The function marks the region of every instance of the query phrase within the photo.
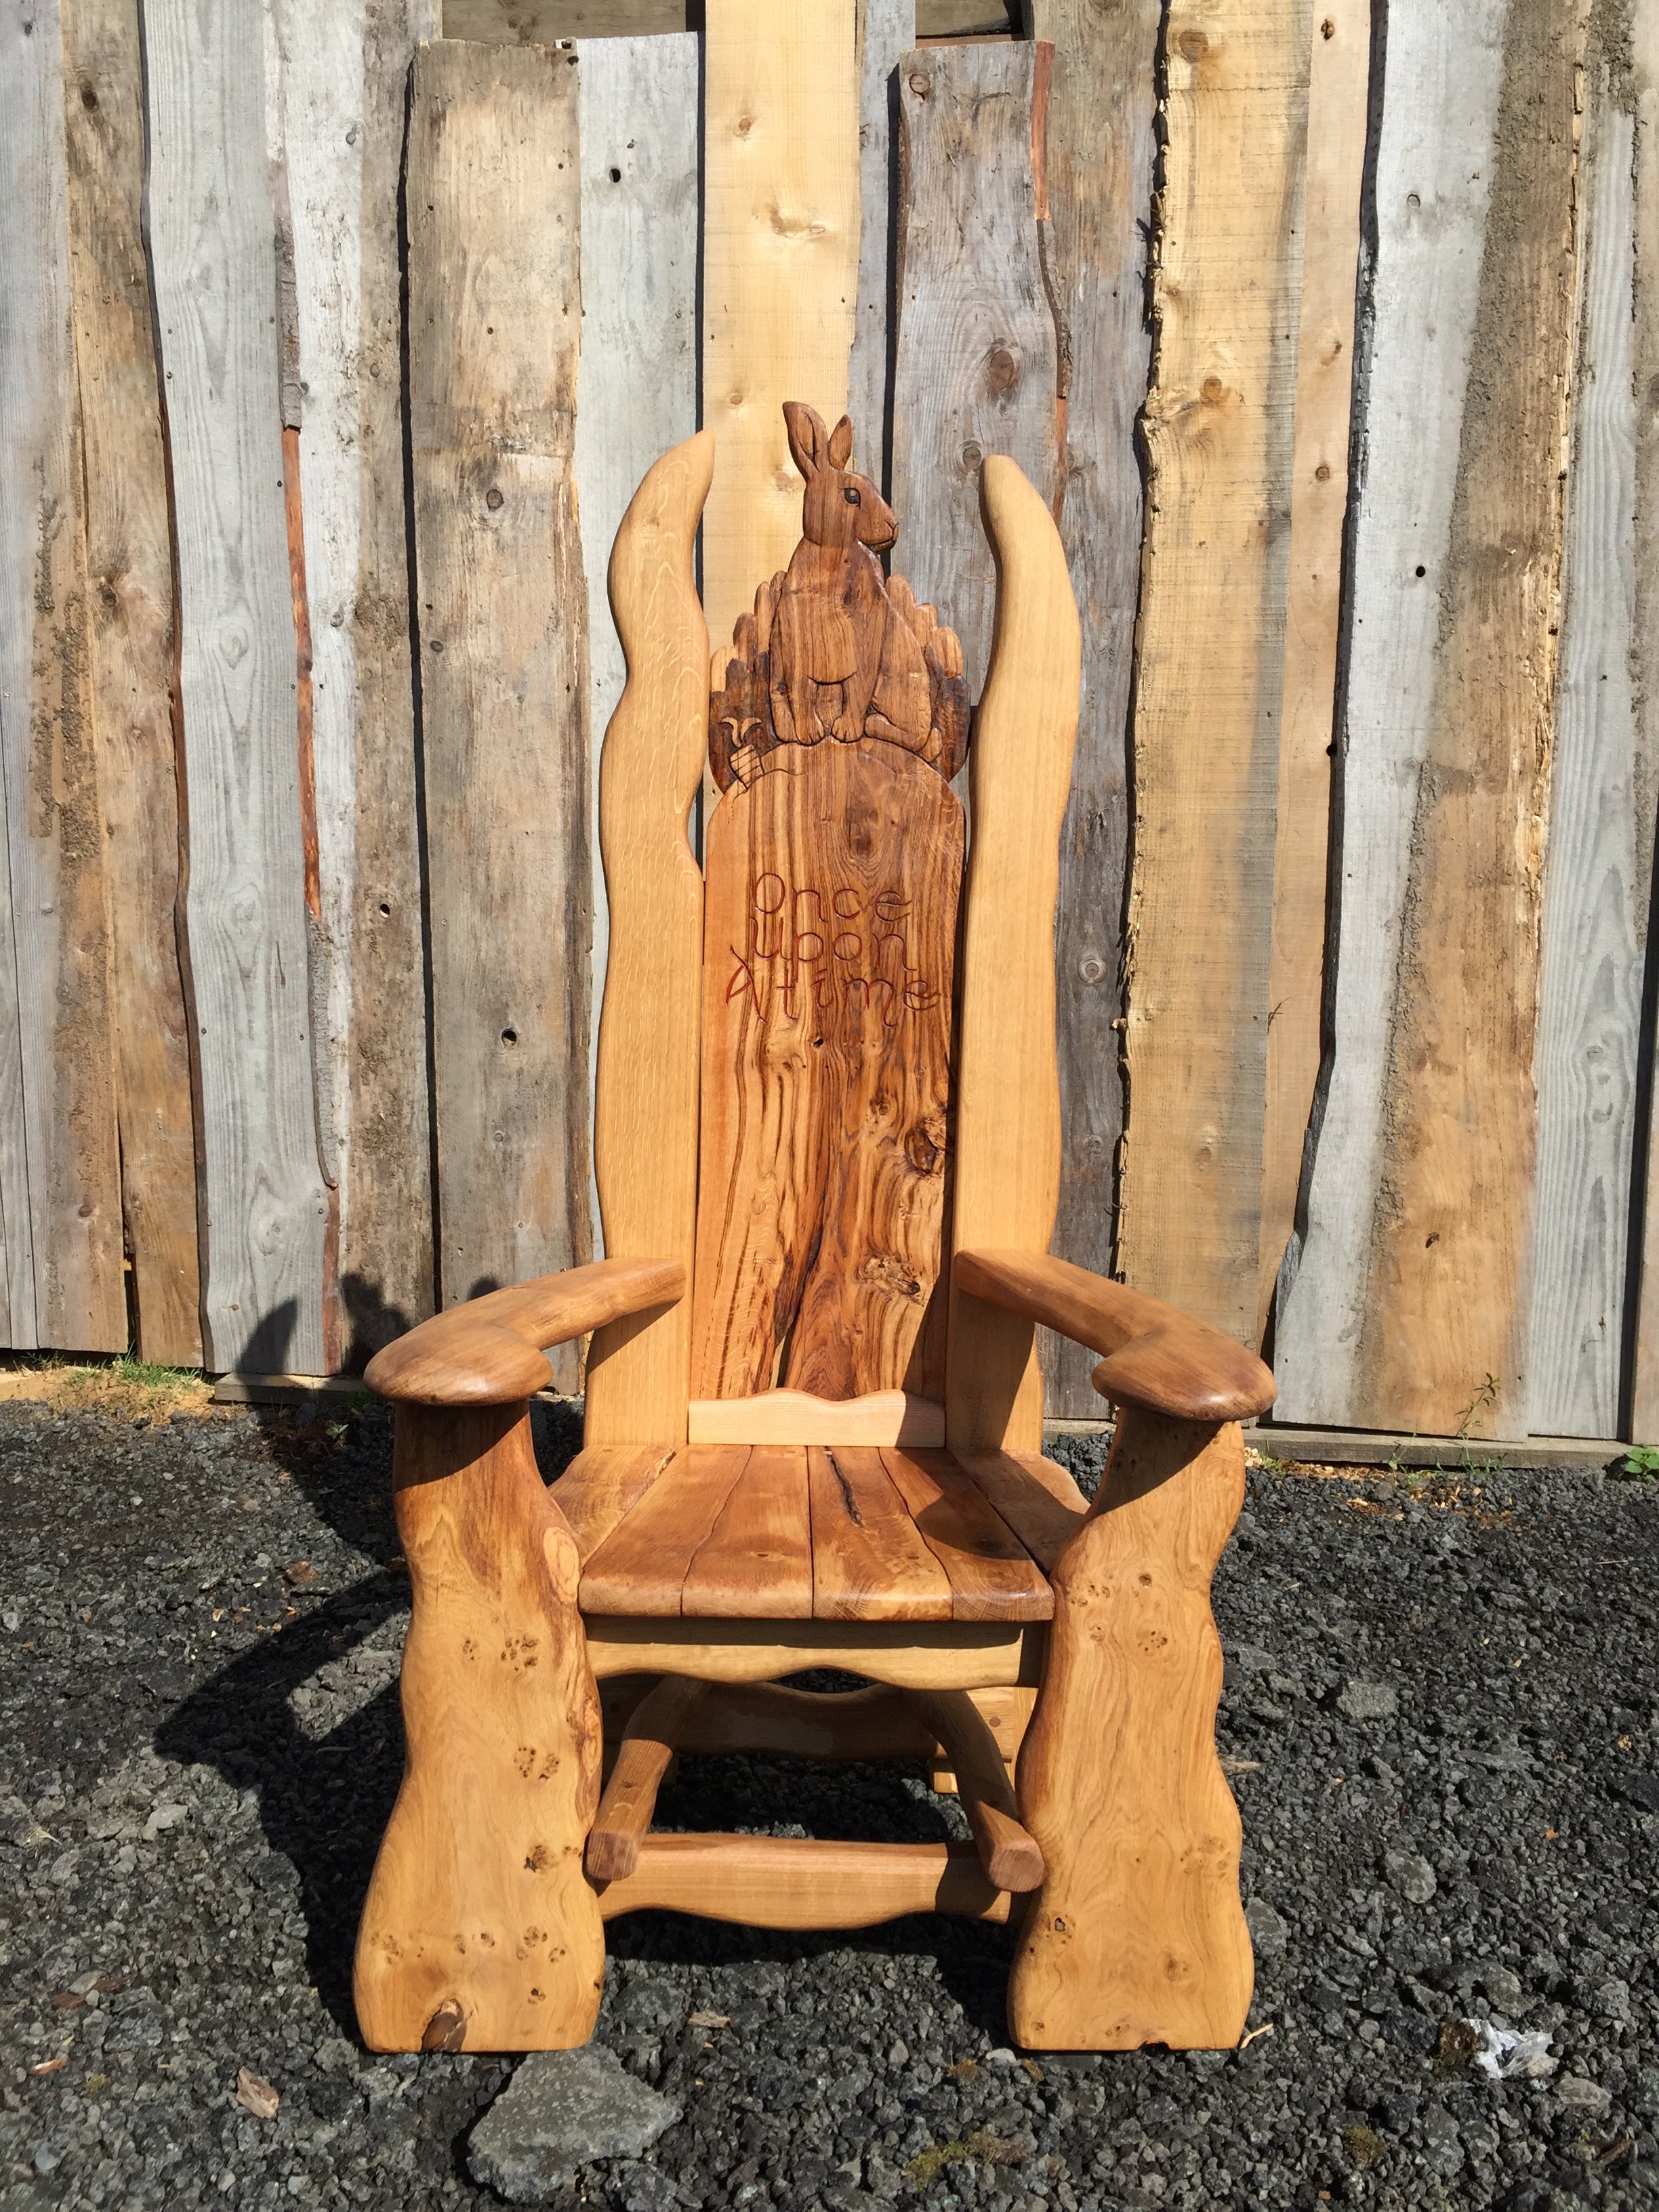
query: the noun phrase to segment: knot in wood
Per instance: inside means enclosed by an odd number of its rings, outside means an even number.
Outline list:
[[[927,99],[931,91],[931,79],[924,71],[916,70],[910,73],[908,81],[910,90],[919,99]]]
[[[1019,372],[1018,362],[1014,354],[1006,347],[998,347],[990,355],[988,368],[990,388],[994,392],[1001,392],[1011,389],[1018,380]]]

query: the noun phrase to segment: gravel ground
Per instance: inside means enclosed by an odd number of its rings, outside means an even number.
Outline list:
[[[569,2194],[634,2212],[664,2207],[1264,2206],[1625,2207],[1659,2195],[1659,1686],[1654,1626],[1659,1486],[1564,1474],[1320,1480],[1262,1469],[1217,1584],[1229,1669],[1222,1732],[1245,1819],[1244,1886],[1260,1959],[1252,2041],[1237,2054],[1019,2058],[1003,2046],[1007,1931],[919,1919],[848,1937],[783,1937],[650,1915],[616,1924],[599,2039],[686,2112],[645,2158],[586,2167]],[[505,2083],[512,2061],[369,2057],[357,2045],[348,1987],[353,1926],[400,1761],[394,1679],[406,1594],[391,1534],[388,1425],[376,1411],[341,1424],[234,1414],[151,1426],[11,1407],[0,1413],[0,2206],[415,2206],[495,2202],[466,2177],[465,2130]],[[667,1824],[921,1838],[959,1832],[960,1814],[903,1765],[826,1771],[768,1760],[688,1759],[661,1811]],[[1492,2083],[1440,2044],[1444,2021],[1486,2014],[1553,2036],[1554,2078]],[[245,2066],[281,2094],[274,2118],[234,2101]]]

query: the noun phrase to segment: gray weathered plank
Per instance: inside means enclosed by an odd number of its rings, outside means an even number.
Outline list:
[[[321,1372],[325,1356],[322,1302],[328,1194],[319,1168],[313,1093],[296,715],[297,662],[287,556],[262,23],[258,11],[196,8],[187,0],[145,0],[151,249],[174,483],[181,643],[179,672],[189,821],[188,933],[191,1006],[201,1074],[205,1357],[210,1367],[255,1372]]]
[[[897,72],[900,60],[915,44],[915,0],[858,0],[860,232],[855,320],[849,365],[848,409],[854,430],[854,465],[884,486],[887,480],[890,346],[894,313],[893,218],[897,161]]]
[[[5,192],[9,242],[0,297],[0,749],[10,891],[0,1005],[0,1200],[4,1206],[10,1344],[108,1351],[127,1346],[110,991],[108,926],[90,676],[82,461],[71,312],[61,31],[56,0],[6,11],[0,27],[0,185]]]
[[[995,592],[994,563],[979,514],[979,465],[985,453],[1009,454],[1047,499],[1054,495],[1056,458],[1056,335],[1040,267],[1031,144],[1035,48],[1013,42],[915,50],[900,63],[900,110],[902,135],[896,356],[893,408],[892,483],[899,532],[893,564],[960,638],[970,696],[977,701],[988,662]]]
[[[1632,374],[1634,114],[1617,99],[1609,58],[1598,54],[1588,73],[1578,183],[1579,308],[1563,581],[1564,595],[1543,901],[1538,1048],[1538,1157],[1528,1402],[1529,1427],[1536,1433],[1610,1438],[1619,1434],[1642,986],[1644,892],[1636,875],[1634,770],[1636,407]]]
[[[137,0],[70,0],[63,13],[69,204],[79,394],[84,440],[93,704],[106,838],[122,1202],[131,1261],[137,1350],[145,1360],[190,1367],[202,1361],[196,1170],[189,1035],[178,943],[180,831],[172,682],[176,636],[168,477],[142,222],[144,151]]]
[[[313,720],[318,906],[308,936],[319,1130],[338,1216],[337,1300],[326,1310],[329,1365],[353,1365],[432,1309],[434,1294],[428,1083],[399,372],[398,186],[409,66],[416,42],[438,30],[438,0],[272,0],[272,134],[285,173],[294,261],[301,510],[313,653]]]
[[[1560,545],[1559,434],[1571,342],[1573,88],[1583,27],[1572,1],[1477,0],[1455,18],[1434,9],[1390,14],[1374,190],[1376,247],[1363,416],[1366,458],[1351,553],[1353,587],[1340,797],[1342,830],[1334,1045],[1316,1103],[1316,1146],[1305,1182],[1299,1270],[1287,1255],[1276,1341],[1282,1419],[1504,1437],[1524,1433],[1534,1145],[1538,894]]]
[[[597,769],[600,742],[622,694],[626,666],[610,606],[606,576],[611,546],[626,507],[652,463],[696,430],[696,265],[698,225],[698,59],[696,37],[682,36],[592,40],[579,49],[580,167],[581,336],[573,462],[587,592],[591,750],[590,849],[599,850]],[[602,872],[594,869],[589,1067],[592,1080],[608,948],[608,911]],[[592,1195],[595,1250],[602,1243],[596,1188]]]
[[[1065,397],[1060,524],[1084,635],[1082,694],[1073,787],[1062,836],[1056,932],[1057,1019],[1062,1125],[1061,1180],[1052,1250],[1075,1263],[1109,1274],[1114,1255],[1117,1152],[1124,1117],[1119,1022],[1123,1012],[1121,922],[1127,836],[1127,723],[1142,533],[1142,492],[1134,424],[1146,392],[1150,343],[1145,313],[1146,240],[1151,227],[1158,0],[1103,11],[1080,0],[1037,0],[1034,32],[1055,47],[1046,130],[1046,179],[1051,220],[1039,234],[1061,329],[1059,387]],[[1101,1409],[1091,1380],[1095,1358],[1048,1331],[1041,1338],[1048,1413],[1086,1418]]]
[[[410,375],[429,885],[441,1303],[583,1261],[590,1249],[587,1037],[591,938],[586,599],[571,469],[580,316],[577,56],[554,49],[442,42],[422,47],[415,65],[408,153]],[[574,1385],[574,1346],[554,1356],[561,1384]]]

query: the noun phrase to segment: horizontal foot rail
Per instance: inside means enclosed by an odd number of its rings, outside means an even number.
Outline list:
[[[943,1912],[999,1923],[1009,1917],[1010,1899],[986,1875],[975,1846],[956,1844],[894,1844],[714,1833],[646,1836],[633,1874],[596,1886],[604,1918],[641,1909],[668,1909],[738,1924],[787,1930],[859,1929],[913,1912]]]

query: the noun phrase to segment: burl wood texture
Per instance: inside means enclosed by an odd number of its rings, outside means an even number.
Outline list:
[[[161,405],[142,225],[144,150],[138,13],[135,0],[78,0],[64,15],[64,112],[78,395],[84,446],[92,710],[96,732],[111,916],[112,990],[122,1205],[131,1265],[137,1350],[145,1360],[191,1367],[202,1362],[196,1185],[188,1030],[179,953],[179,807],[172,684],[177,633]]]
[[[1224,1666],[1208,1600],[1211,1577],[1243,1498],[1244,1459],[1239,1429],[1179,1423],[1129,1408],[1120,1421],[1096,1508],[1054,1571],[1055,1607],[1042,1689],[1020,1753],[1017,1779],[1021,1820],[1042,1850],[1048,1875],[1025,1925],[1009,1986],[1009,2022],[1016,2041],[1036,2049],[1126,2049],[1158,2042],[1176,2048],[1232,2046],[1243,2029],[1253,1983],[1252,1957],[1237,1887],[1242,1825],[1217,1759],[1213,1730]]]
[[[521,1407],[474,1412],[403,1411],[399,1415],[395,1473],[398,1531],[410,1571],[414,1613],[404,1656],[401,1694],[407,1747],[404,1778],[375,1864],[357,1941],[354,1993],[359,2027],[372,2049],[416,2050],[441,2008],[458,2008],[464,2023],[447,2047],[489,2051],[568,2048],[590,2035],[603,1983],[604,1945],[598,1905],[582,1872],[582,1850],[599,1802],[602,1721],[575,1601],[579,1570],[574,1541],[537,1472],[527,1415]]]
[[[934,767],[884,739],[778,746],[752,785],[727,792],[708,829],[701,1159],[693,1373],[697,1397],[745,1396],[778,1383],[830,1399],[898,1388],[942,1397],[944,1294],[939,1282],[946,1181],[953,969],[963,847],[962,808]]]
[[[686,838],[687,813],[698,785],[706,743],[708,635],[693,574],[692,549],[714,464],[714,436],[706,430],[666,453],[647,472],[627,508],[610,561],[611,601],[628,668],[625,688],[604,741],[599,775],[601,841],[609,902],[610,958],[599,1042],[595,1099],[594,1164],[607,1255],[674,1258],[690,1267],[696,1238],[702,878]],[[585,1437],[589,1444],[674,1444],[685,1438],[692,1303],[684,1298],[664,1314],[596,1332],[587,1358]]]

